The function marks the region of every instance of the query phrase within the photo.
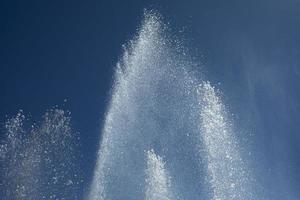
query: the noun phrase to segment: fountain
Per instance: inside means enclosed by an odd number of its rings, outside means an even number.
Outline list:
[[[126,199],[135,200],[175,200],[179,199],[244,200],[257,199],[253,188],[254,182],[245,162],[233,127],[233,123],[223,102],[219,91],[199,73],[202,66],[190,56],[184,46],[163,21],[162,17],[154,11],[145,11],[144,19],[134,39],[124,46],[123,54],[116,66],[115,79],[111,99],[108,106],[100,141],[98,154],[92,181],[86,199],[91,200],[122,200]],[[18,113],[16,117],[9,119],[6,124],[6,135],[0,146],[1,170],[0,195],[6,200],[47,199],[72,200],[81,199],[80,193],[82,185],[80,169],[77,165],[78,153],[78,136],[70,127],[70,113],[55,108],[46,112],[40,125],[34,125],[29,129],[25,126],[27,122],[23,112]]]
[[[239,152],[240,148],[232,128],[232,123],[217,91],[209,82],[203,80],[202,75],[193,72],[202,68],[187,52],[179,40],[172,35],[167,25],[163,23],[160,15],[152,11],[146,11],[143,22],[136,36],[124,48],[123,56],[119,61],[117,65],[114,85],[110,103],[107,110],[93,179],[88,199],[92,200],[127,199],[209,199],[218,200],[255,199],[251,186],[250,174]]]

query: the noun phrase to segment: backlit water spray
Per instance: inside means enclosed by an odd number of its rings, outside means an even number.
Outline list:
[[[202,75],[194,71],[199,71],[200,67],[184,48],[180,41],[170,34],[170,31],[159,15],[151,11],[147,11],[136,36],[124,48],[123,56],[119,60],[116,69],[115,80],[110,103],[106,115],[94,175],[88,196],[88,200],[149,199],[207,199],[218,200],[255,199],[252,188],[253,182],[246,165],[242,158],[231,120],[218,92],[209,82],[203,80]]]

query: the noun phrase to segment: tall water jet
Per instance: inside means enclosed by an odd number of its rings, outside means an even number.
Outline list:
[[[1,154],[1,169],[0,173],[1,177],[1,188],[0,193],[4,200],[8,200],[12,199],[16,200],[47,199],[66,199],[75,200],[80,198],[80,191],[79,187],[81,183],[80,171],[77,166],[79,157],[76,153],[76,149],[78,144],[78,137],[76,133],[71,130],[70,123],[70,117],[69,113],[59,109],[52,109],[47,111],[43,118],[43,122],[39,125],[34,124],[29,128],[25,127],[29,121],[25,119],[25,115],[21,112],[14,117],[8,120],[6,124],[6,134],[4,140],[2,141],[0,150]]]
[[[135,40],[131,41],[128,47],[124,47],[124,55],[117,65],[114,89],[109,108],[106,116],[95,172],[89,196],[90,200],[115,199],[142,199],[144,195],[145,186],[141,184],[145,181],[145,176],[144,172],[145,166],[144,150],[151,149],[151,142],[152,138],[159,134],[156,125],[149,116],[150,113],[155,113],[155,102],[156,86],[169,65],[167,44],[163,34],[164,24],[160,23],[160,17],[152,13],[148,13]],[[167,68],[161,68],[163,64]]]
[[[124,48],[123,56],[118,63],[116,69],[115,81],[109,106],[106,114],[93,178],[88,196],[88,200],[144,199],[149,189],[149,173],[145,173],[149,167],[149,157],[155,158],[155,154],[150,152],[145,158],[144,152],[154,148],[156,154],[164,158],[164,168],[168,169],[168,176],[172,178],[172,192],[170,187],[163,187],[165,190],[164,194],[172,194],[171,199],[250,199],[245,190],[249,189],[243,184],[246,180],[244,176],[244,166],[238,151],[237,142],[234,138],[223,104],[210,85],[202,80],[201,76],[195,72],[200,70],[200,65],[191,58],[177,38],[173,36],[168,28],[162,21],[160,15],[152,11],[147,11],[137,35]],[[158,190],[153,190],[157,196],[161,194]],[[231,142],[232,147],[225,146]],[[161,160],[156,156],[157,160]]]
[[[147,151],[147,155],[146,182],[146,189],[145,200],[170,200],[172,199],[171,188],[171,179],[169,176],[168,172],[165,167],[165,164],[163,160],[160,156],[156,155],[153,149],[149,151]]]

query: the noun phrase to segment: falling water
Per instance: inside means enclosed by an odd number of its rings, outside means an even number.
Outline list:
[[[24,112],[19,112],[16,116],[8,120],[5,127],[6,131],[5,137],[1,144],[0,149],[1,161],[0,159],[1,169],[0,173],[1,177],[0,182],[1,189],[0,191],[1,199],[8,200],[56,199],[75,200],[80,198],[79,191],[79,187],[81,183],[80,171],[76,165],[78,158],[75,152],[78,142],[76,132],[74,133],[70,127],[70,117],[69,113],[59,109],[52,109],[47,111],[43,118],[43,122],[39,125],[34,124],[29,128],[25,125],[30,122],[25,118]]]

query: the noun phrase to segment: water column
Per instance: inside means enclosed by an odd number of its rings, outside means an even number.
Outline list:
[[[88,199],[93,200],[120,199],[128,198],[131,199],[140,199],[144,197],[144,181],[145,158],[144,151],[150,148],[150,141],[154,139],[155,134],[160,135],[157,123],[151,116],[155,109],[156,87],[162,79],[161,76],[165,73],[167,65],[165,64],[168,60],[165,37],[162,33],[164,28],[158,16],[150,12],[145,15],[145,18],[136,36],[124,49],[123,55],[117,65],[115,80],[110,103],[105,118],[96,165]]]

